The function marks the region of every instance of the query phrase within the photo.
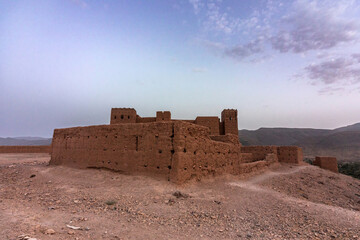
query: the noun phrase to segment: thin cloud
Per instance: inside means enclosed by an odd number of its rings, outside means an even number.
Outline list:
[[[280,53],[289,53],[302,54],[309,51],[321,51],[333,49],[342,44],[351,44],[359,42],[359,30],[360,28],[359,19],[351,19],[346,13],[354,8],[354,1],[336,1],[298,0],[291,2],[286,2],[274,0],[269,0],[261,7],[256,8],[246,17],[234,14],[230,9],[223,6],[221,1],[211,0],[207,1],[195,0],[189,0],[192,5],[201,25],[202,31],[206,34],[209,42],[214,42],[214,39],[223,45],[223,55],[242,61],[253,56],[264,52],[265,55]],[[237,43],[232,39],[238,39]],[[289,13],[284,16],[284,12]],[[229,40],[229,36],[233,37]]]
[[[328,9],[324,6],[319,6],[316,1],[311,2],[305,1],[298,1],[294,3],[292,12],[281,20],[281,25],[283,29],[270,39],[273,48],[282,52],[287,52],[302,53],[311,50],[316,50],[329,49],[334,47],[341,43],[347,43],[355,40],[356,39],[359,26],[354,21],[341,19],[337,16],[338,12],[332,9]]]
[[[220,9],[219,5],[215,2],[210,2],[206,4],[207,8],[207,19],[204,23],[205,28],[222,32],[226,34],[230,34],[234,32],[234,30],[236,30],[239,23],[239,19],[237,18],[232,18],[225,12],[220,11]]]
[[[312,64],[304,68],[305,75],[314,82],[311,83],[315,85],[319,82],[327,85],[332,84],[338,83],[345,84],[355,84],[360,82],[360,66],[357,61],[351,58],[346,58],[343,57],[324,61],[316,64]]]
[[[228,13],[220,9],[220,5],[222,1],[216,0],[203,1],[201,0],[189,0],[189,2],[193,7],[195,15],[199,15],[200,12],[203,12],[204,16],[201,22],[203,28],[207,31],[216,31],[221,32],[227,34],[231,34],[237,29],[240,22],[239,18],[230,17]]]
[[[244,45],[239,45],[229,49],[225,50],[225,55],[232,57],[238,60],[242,60],[246,58],[255,54],[262,53],[263,51],[262,41],[259,39],[256,40],[251,42]]]
[[[196,15],[199,14],[199,13],[201,9],[204,5],[205,4],[201,1],[203,0],[189,0],[189,3],[193,6],[194,10],[194,12]]]
[[[341,87],[326,87],[321,89],[317,92],[321,95],[332,95],[336,93],[343,92],[346,90],[345,88]]]

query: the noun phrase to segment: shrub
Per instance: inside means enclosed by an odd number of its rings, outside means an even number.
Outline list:
[[[339,163],[338,165],[339,173],[340,173],[351,176],[355,178],[356,178],[360,179],[360,163],[358,162],[345,162],[343,163]]]

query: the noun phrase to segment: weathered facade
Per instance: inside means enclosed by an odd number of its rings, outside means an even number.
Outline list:
[[[213,175],[230,174],[239,174],[253,171],[279,161],[281,162],[298,163],[302,161],[302,150],[297,147],[278,147],[274,146],[262,147],[242,147],[238,139],[237,110],[228,109],[223,111],[221,115],[221,120],[217,117],[198,117],[194,120],[172,120],[170,111],[157,112],[156,117],[143,118],[137,115],[135,109],[127,108],[114,108],[111,112],[110,125],[105,125],[59,129],[55,129],[52,143],[51,164],[85,168],[105,168],[127,173],[138,173],[158,176],[176,183],[182,183],[191,179],[200,179],[205,176]]]

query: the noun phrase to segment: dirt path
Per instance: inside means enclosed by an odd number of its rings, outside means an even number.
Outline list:
[[[337,206],[332,206],[320,203],[316,203],[305,199],[296,198],[275,190],[261,186],[260,184],[273,178],[280,176],[292,175],[301,171],[311,168],[311,166],[297,166],[291,168],[283,169],[280,171],[272,171],[266,172],[261,175],[252,178],[246,181],[236,182],[232,182],[228,183],[232,186],[235,186],[252,191],[261,193],[264,195],[270,195],[278,200],[286,203],[295,204],[302,207],[306,208],[306,211],[312,214],[316,215],[324,220],[330,219],[336,217],[336,221],[341,221],[341,222],[353,225],[356,228],[360,228],[360,211],[349,210],[345,208]]]

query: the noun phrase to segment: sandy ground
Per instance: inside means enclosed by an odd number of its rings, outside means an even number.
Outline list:
[[[49,156],[45,154],[0,154],[0,239],[35,239],[39,240],[54,239],[360,239],[360,181],[344,175],[336,174],[308,165],[299,166],[285,165],[251,176],[225,176],[187,184],[183,186],[177,186],[163,180],[142,176],[125,175],[105,170],[93,169],[82,170],[58,166],[48,166]]]

